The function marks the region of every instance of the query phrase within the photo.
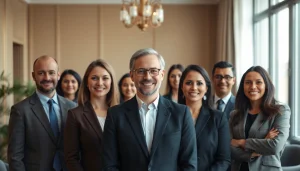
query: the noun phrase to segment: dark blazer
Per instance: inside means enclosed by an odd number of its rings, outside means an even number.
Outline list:
[[[249,171],[282,171],[281,163],[280,158],[283,151],[286,143],[289,136],[290,124],[290,118],[291,112],[289,106],[283,105],[281,108],[281,114],[278,114],[269,118],[265,117],[261,112],[257,117],[249,130],[249,136],[246,140],[245,149],[243,149],[231,146],[232,160],[231,171],[239,171],[241,166],[242,162],[248,162],[249,167]],[[249,111],[245,112],[243,116],[236,126],[232,124],[232,118],[235,117],[236,113],[234,110],[231,115],[230,122],[230,127],[231,137],[234,139],[245,139],[245,126],[247,118],[248,112]],[[278,129],[279,133],[274,139],[264,139],[268,133],[272,128]],[[255,152],[262,155],[256,158],[251,158],[251,154]]]
[[[225,107],[224,112],[226,114],[228,121],[230,117],[230,113],[235,109],[235,96],[231,95],[231,96]]]
[[[208,108],[207,106],[202,106],[200,113],[196,121],[195,129],[196,129],[197,146],[198,166],[198,171],[226,171],[230,164],[231,157],[230,152],[230,134],[228,121],[225,114],[222,112]]]
[[[109,109],[105,125],[103,157],[104,165],[104,171],[158,171],[176,171],[177,169],[183,171],[196,171],[197,166],[196,145],[196,136],[190,111],[187,107],[170,101],[162,97],[159,98],[157,118],[153,138],[151,153],[149,154],[144,136],[143,128],[142,128],[136,96],[130,100]]]
[[[63,170],[67,170],[64,162],[63,143],[63,135],[65,122],[67,114],[67,110],[74,108],[76,104],[58,95],[57,95],[60,107],[61,112],[61,131],[57,139],[53,133],[48,119],[44,109],[37,94],[35,92],[33,95],[16,104],[12,106],[11,111],[9,123],[9,134],[8,157],[9,166],[11,171],[53,171],[53,163],[54,155],[58,152],[62,162]]]
[[[236,96],[232,95],[231,96],[227,103],[223,112],[226,114],[228,121],[230,117],[230,113],[235,109],[235,97]],[[211,107],[212,106],[213,108],[214,104],[215,95],[213,95],[209,103]]]
[[[69,110],[65,129],[65,139],[64,143],[65,147],[65,158],[68,170],[71,171],[101,171],[102,164],[101,159],[102,149],[103,133],[95,112],[90,102],[89,101],[82,105],[81,105],[71,110]]]
[[[169,93],[162,96],[167,99],[172,101],[172,93],[171,92]]]

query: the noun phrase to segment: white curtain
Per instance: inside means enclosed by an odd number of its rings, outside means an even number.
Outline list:
[[[236,87],[238,87],[241,78],[245,71],[252,66],[254,61],[253,50],[253,0],[233,0],[233,7],[234,29],[234,48],[236,72],[236,79],[237,77]]]

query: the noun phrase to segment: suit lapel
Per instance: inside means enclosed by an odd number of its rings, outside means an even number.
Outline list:
[[[164,99],[160,96],[158,105],[158,109],[156,121],[155,127],[152,144],[151,149],[151,157],[155,152],[155,151],[157,148],[162,135],[163,135],[165,129],[170,117],[171,113],[167,108],[170,106],[168,101]]]
[[[149,155],[148,149],[146,143],[145,137],[141,123],[141,122],[138,109],[138,104],[135,96],[134,98],[133,98],[126,102],[124,103],[128,103],[124,106],[127,106],[127,111],[125,111],[126,116],[131,127],[144,153],[147,158]]]
[[[225,108],[224,113],[226,113],[228,118],[229,118],[230,113],[234,108],[235,98],[232,94]]]
[[[61,130],[60,131],[60,135],[58,140],[58,144],[60,144],[62,139],[63,139],[64,128],[66,120],[68,110],[66,102],[66,99],[63,99],[65,98],[58,95],[57,96],[60,110],[60,114],[59,115],[61,119],[61,127],[60,125]]]
[[[207,108],[203,106],[202,105],[200,112],[200,113],[196,121],[195,130],[196,128],[196,136],[198,140],[198,137],[200,137],[201,133],[207,124],[211,116],[209,111],[208,108]]]
[[[34,114],[38,119],[41,123],[44,128],[52,140],[55,145],[57,142],[57,137],[56,139],[51,128],[49,120],[46,115],[45,111],[36,93],[34,93],[31,98],[30,100],[30,104],[33,106],[31,108]]]
[[[239,124],[239,134],[240,138],[245,139],[246,137],[245,132],[246,120],[247,122],[248,109],[244,114],[240,123]]]
[[[86,102],[83,108],[83,113],[86,118],[90,124],[100,140],[103,138],[103,135],[101,127],[98,121],[98,119],[94,110],[90,102]]]

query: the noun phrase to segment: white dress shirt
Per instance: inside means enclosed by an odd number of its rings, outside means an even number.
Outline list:
[[[136,96],[137,102],[138,102],[139,110],[140,117],[143,130],[149,153],[150,153],[152,144],[155,127],[156,120],[157,114],[157,110],[159,99],[159,95],[157,98],[153,103],[149,104],[144,103],[141,99]]]
[[[223,98],[222,99],[223,103],[224,101],[225,106],[222,110],[223,113],[229,100],[232,94],[233,93],[229,93],[228,95]],[[218,100],[222,98],[218,97],[215,93],[214,98],[214,104],[213,105],[214,109],[217,109],[218,104]]]
[[[97,118],[101,127],[102,131],[103,132],[104,132],[104,128],[106,117],[103,117],[97,116]]]

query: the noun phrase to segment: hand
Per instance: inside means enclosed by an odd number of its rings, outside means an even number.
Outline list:
[[[245,143],[246,143],[245,139],[232,139],[231,141],[231,145],[235,147],[239,147],[244,148],[245,147]]]
[[[276,137],[279,133],[279,131],[277,129],[273,128],[268,132],[268,133],[265,138],[266,139],[272,139]]]
[[[254,152],[251,154],[251,158],[253,158],[261,156],[262,155]]]

